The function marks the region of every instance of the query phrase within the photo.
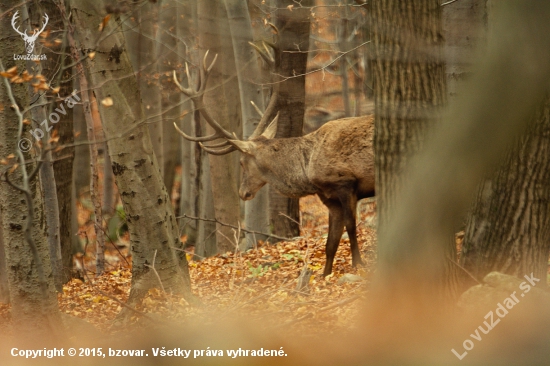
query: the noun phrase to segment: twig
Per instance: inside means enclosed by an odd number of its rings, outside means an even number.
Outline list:
[[[474,274],[472,274],[462,266],[448,256],[447,255],[447,259],[457,266],[459,268],[465,272],[467,274],[476,282],[481,285],[483,283],[481,282],[472,275]]]
[[[177,219],[181,218],[185,218],[193,220],[197,220],[209,222],[212,222],[220,224],[220,225],[230,227],[234,229],[239,230],[239,227],[234,225],[225,223],[220,221],[217,219],[213,219],[197,217],[192,216],[185,214],[182,215],[175,218],[177,218]],[[243,231],[247,233],[263,235],[268,237],[272,237],[278,239],[284,240],[288,241],[293,239],[285,237],[284,237],[273,234],[269,234],[257,231],[246,229],[241,227],[240,230]]]
[[[161,279],[155,267],[155,263],[157,252],[156,248],[153,256],[152,265],[144,264],[144,266],[152,269],[156,276],[158,280],[162,290],[165,295],[166,295],[166,292]]]
[[[154,323],[160,320],[154,319],[145,313],[134,308],[121,301],[115,297],[110,295],[96,287],[92,282],[85,271],[84,270],[85,277],[86,275],[87,282],[91,285],[92,289],[98,292],[103,296],[107,297],[112,300],[118,303],[122,306],[139,315],[140,315]],[[168,323],[161,320],[159,321],[161,321],[168,324]]]

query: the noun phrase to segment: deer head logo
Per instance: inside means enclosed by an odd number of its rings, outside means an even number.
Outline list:
[[[13,28],[17,33],[21,35],[25,43],[25,47],[28,54],[32,53],[34,48],[36,39],[45,28],[48,22],[49,18],[47,14],[44,15],[44,23],[42,27],[39,31],[34,30],[32,35],[30,37],[26,32],[28,31],[23,32],[19,31],[19,26],[16,27],[15,23],[18,16],[18,10],[13,16],[11,23]]]

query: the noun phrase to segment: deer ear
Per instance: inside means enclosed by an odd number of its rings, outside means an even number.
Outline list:
[[[277,127],[278,123],[279,113],[277,113],[277,114],[270,124],[269,125],[261,135],[268,139],[271,139],[275,137],[277,131]]]
[[[255,145],[254,142],[250,141],[232,140],[228,140],[229,143],[234,146],[240,151],[244,153],[251,154],[252,156]]]

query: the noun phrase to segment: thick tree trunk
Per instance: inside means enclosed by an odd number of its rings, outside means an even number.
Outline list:
[[[90,161],[89,148],[85,142],[88,141],[83,109],[82,104],[77,104],[73,110],[73,131],[75,138],[75,142],[77,145],[74,149],[73,174],[73,182],[77,199],[82,194],[89,191],[90,173]],[[75,67],[73,89],[79,90],[80,88],[78,81],[80,77]],[[84,74],[83,77],[87,77]]]
[[[72,228],[72,202],[73,166],[75,147],[64,147],[61,151],[52,151],[53,171],[55,179],[55,187],[57,199],[57,216],[59,227],[58,231],[61,255],[61,268],[60,279],[62,284],[67,282],[72,278],[73,250],[76,232]],[[64,69],[59,67],[70,63],[70,51],[66,42],[59,45],[52,42],[47,48],[43,47],[40,52],[47,54],[47,60],[41,62],[42,72],[52,87],[60,87],[60,95],[68,96],[73,92],[72,77],[72,68]],[[57,5],[51,0],[39,2],[35,0],[33,5],[29,7],[32,24],[40,24],[44,13],[49,14],[48,28],[52,37],[55,32],[64,32],[64,24]],[[58,113],[60,119],[54,129],[59,139],[56,143],[61,146],[74,143],[73,124],[73,108],[67,108],[65,113]],[[58,105],[49,105],[50,111]],[[66,46],[63,54],[62,45]],[[58,38],[62,40],[61,33]]]
[[[457,84],[469,76],[472,70],[472,64],[475,59],[477,48],[483,46],[486,41],[487,19],[487,4],[488,0],[461,0],[442,7],[443,32],[445,43],[443,47],[446,64],[446,73],[447,89],[448,95],[452,97],[456,94]]]
[[[394,206],[392,220],[393,230],[386,229],[378,233],[378,246],[387,248],[378,266],[377,285],[373,287],[373,297],[384,298],[380,303],[382,308],[391,306],[392,324],[401,323],[392,316],[400,314],[408,322],[413,315],[418,325],[427,319],[434,319],[433,309],[440,309],[438,279],[443,278],[441,265],[446,239],[450,232],[466,211],[480,181],[490,168],[501,161],[507,149],[525,129],[526,123],[548,89],[550,48],[548,34],[550,5],[544,2],[534,3],[506,1],[495,25],[495,37],[489,37],[487,48],[476,69],[476,77],[466,81],[464,87],[468,92],[458,93],[457,102],[453,104],[441,128],[437,129],[419,156],[413,159],[407,185],[403,185],[398,205]],[[386,323],[388,331],[395,335],[398,330]],[[417,329],[408,325],[408,329]]]
[[[420,151],[428,129],[434,125],[441,109],[446,102],[445,69],[440,53],[440,47],[442,43],[441,12],[439,0],[418,0],[406,2],[388,0],[372,2],[371,26],[374,56],[371,65],[374,77],[375,113],[375,136],[374,141],[376,161],[376,187],[379,241],[378,251],[380,263],[388,277],[388,282],[393,277],[407,272],[401,268],[406,253],[397,252],[384,239],[392,225],[389,219],[398,204],[400,195],[406,180],[405,171],[411,157]],[[428,280],[440,291],[439,297],[453,296],[456,288],[456,268],[451,261],[456,259],[454,242],[449,232],[448,243],[440,253],[433,253],[437,260],[434,266],[438,275]],[[402,283],[399,279],[393,278],[393,284]],[[450,288],[450,293],[444,294]]]
[[[36,335],[56,334],[61,328],[56,292],[54,287],[48,247],[45,235],[43,205],[42,197],[36,176],[29,180],[26,176],[36,168],[29,153],[18,149],[22,146],[18,141],[20,137],[26,137],[31,135],[19,136],[19,129],[23,124],[14,107],[8,107],[16,104],[20,111],[28,107],[28,93],[26,84],[10,84],[7,78],[0,78],[0,105],[6,106],[0,114],[0,156],[5,158],[14,153],[18,158],[18,166],[10,176],[10,181],[24,189],[25,194],[11,186],[4,180],[6,167],[1,170],[3,178],[0,184],[0,208],[4,245],[8,275],[12,319],[14,323],[14,329]],[[20,74],[25,68],[25,61],[13,61],[13,55],[26,54],[22,39],[14,34],[9,20],[18,9],[19,1],[5,1],[0,4],[0,38],[4,40],[0,55],[3,71],[16,66]]]
[[[198,3],[199,24],[200,36],[200,49],[204,51],[209,50],[212,58],[216,53],[220,55],[208,80],[207,90],[204,96],[205,104],[215,119],[228,131],[240,131],[240,103],[239,94],[235,92],[238,88],[235,63],[232,44],[226,12],[222,2],[211,0],[205,0]],[[216,219],[224,223],[237,226],[240,219],[240,205],[238,193],[238,154],[230,154],[221,156],[209,156],[211,180]],[[236,245],[233,230],[227,226],[217,225],[217,242],[218,252],[233,251]],[[213,132],[208,125],[207,135]]]
[[[534,277],[542,279],[541,284],[546,285],[550,244],[549,218],[550,186],[550,99],[547,99],[536,115],[526,134],[509,154],[498,171],[482,185],[468,219],[462,250],[461,262],[464,267],[477,278],[481,279],[492,270],[520,277],[533,273]]]
[[[286,8],[290,5],[296,5],[290,0],[278,0],[277,22],[280,53],[280,73],[284,76],[289,78],[282,82],[279,89],[279,96],[276,109],[280,114],[278,122],[278,129],[276,137],[295,137],[300,136],[302,132],[305,109],[305,76],[294,77],[294,75],[303,75],[306,71],[309,46],[310,22],[310,8]],[[280,236],[290,237],[299,236],[299,199],[283,197],[272,188],[270,194],[270,219],[273,233]],[[300,2],[302,6],[309,7],[314,3],[310,0]]]
[[[169,197],[164,186],[158,163],[154,154],[148,130],[144,123],[145,119],[138,87],[127,53],[123,48],[124,40],[116,29],[118,25],[114,19],[107,24],[102,34],[104,38],[97,47],[95,41],[99,35],[96,29],[103,19],[104,2],[72,1],[71,13],[80,37],[81,46],[87,50],[96,47],[103,52],[97,52],[93,61],[85,63],[90,68],[91,85],[100,104],[100,110],[116,182],[126,214],[130,235],[132,254],[132,286],[128,303],[133,304],[148,292],[149,287],[159,287],[157,273],[165,290],[183,294],[191,300],[190,280],[187,263],[179,237],[178,229]],[[149,267],[155,257],[155,272]],[[113,105],[101,102],[110,100],[106,98],[111,98]]]
[[[136,73],[137,82],[139,86],[145,114],[153,148],[161,169],[163,168],[163,132],[161,100],[161,96],[159,92],[160,86],[158,78],[158,52],[160,47],[157,44],[156,39],[158,31],[159,9],[159,3],[155,2],[146,2],[138,4],[132,9],[131,16],[126,16],[121,19],[125,20],[123,24],[124,36],[127,46],[129,58]],[[161,174],[165,173],[161,170]]]

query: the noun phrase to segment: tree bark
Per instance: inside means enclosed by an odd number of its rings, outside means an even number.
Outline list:
[[[19,128],[22,122],[16,110],[22,111],[29,106],[28,92],[24,83],[11,84],[6,77],[0,79],[0,105],[5,106],[0,116],[0,156],[4,158],[11,154],[18,156],[18,166],[9,178],[13,183],[25,189],[25,194],[9,185],[5,180],[6,167],[1,169],[2,179],[0,186],[0,208],[4,245],[8,275],[11,311],[14,328],[27,334],[40,337],[57,334],[61,328],[56,292],[54,287],[48,247],[45,237],[43,202],[37,179],[26,179],[25,175],[35,170],[36,166],[28,152],[18,151]],[[24,61],[13,61],[13,55],[26,54],[23,41],[20,37],[14,36],[10,21],[20,3],[16,1],[5,1],[0,4],[0,12],[5,15],[0,18],[0,38],[4,40],[0,55],[3,71],[15,66],[20,74],[25,68]],[[28,136],[27,127],[23,129],[24,137]]]
[[[515,1],[503,1],[504,6],[495,23],[495,37],[491,37],[475,71],[476,77],[465,81],[463,87],[466,92],[459,92],[440,128],[436,130],[420,154],[412,159],[407,184],[402,186],[399,204],[395,206],[391,222],[393,230],[386,229],[378,234],[379,247],[386,246],[387,255],[381,256],[376,279],[373,283],[373,298],[380,298],[380,308],[392,306],[392,314],[400,314],[403,321],[413,316],[417,325],[434,317],[434,310],[440,311],[438,279],[442,278],[441,260],[449,233],[463,217],[481,180],[490,168],[500,163],[508,148],[525,129],[525,124],[548,90],[550,49],[549,24],[550,5],[544,2],[534,4]],[[386,323],[389,334],[395,334],[400,330],[390,326],[399,323],[399,319],[392,319],[392,324]],[[409,322],[406,329],[415,329]]]
[[[461,264],[477,278],[481,279],[492,270],[520,277],[533,273],[534,277],[541,279],[542,287],[547,285],[548,260],[550,248],[549,216],[550,188],[550,101],[548,98],[537,113],[526,134],[510,152],[497,172],[482,184],[468,219],[462,249]]]
[[[253,39],[252,27],[247,3],[242,1],[225,0],[225,6],[228,16],[238,79],[241,108],[243,134],[243,139],[248,139],[256,129],[260,117],[252,106],[251,100],[262,110],[264,110],[263,95],[260,83],[261,77],[261,72],[254,49],[249,44]],[[263,188],[256,195],[254,199],[245,202],[245,224],[247,228],[258,232],[269,233],[269,203],[268,188]],[[244,249],[252,248],[258,240],[266,240],[267,236],[262,235],[246,234],[247,242]]]
[[[446,62],[446,70],[447,92],[450,97],[455,96],[457,89],[457,84],[469,76],[472,71],[472,64],[475,59],[477,49],[486,43],[487,19],[487,0],[461,0],[442,7],[443,32],[445,43],[443,47],[444,55]]]
[[[383,240],[392,226],[390,219],[398,204],[404,186],[407,180],[405,172],[411,157],[417,154],[421,149],[428,130],[435,125],[440,111],[446,102],[445,69],[440,53],[442,42],[441,10],[439,2],[435,0],[419,0],[404,2],[389,0],[372,2],[371,23],[374,58],[371,62],[374,79],[375,113],[375,134],[374,141],[376,165],[376,187],[379,241],[378,251],[380,264],[392,285],[397,286],[401,281],[392,277],[403,273],[401,266],[405,253],[396,252],[394,247]],[[451,261],[456,260],[456,247],[449,231],[449,238],[441,253],[434,253],[437,276],[429,279],[439,291],[441,297],[455,297],[457,282],[457,271]]]
[[[159,19],[159,10],[160,4],[156,2],[147,2],[142,4],[139,4],[132,9],[131,16],[125,16],[123,26],[125,38],[128,50],[128,55],[136,74],[137,81],[144,106],[144,112],[147,118],[147,122],[153,148],[161,169],[161,174],[163,175],[164,160],[163,139],[162,109],[161,105],[160,84],[158,78],[158,53],[160,48],[157,44],[158,23]]]
[[[277,5],[277,22],[280,53],[280,72],[283,76],[289,78],[280,83],[279,96],[276,109],[280,114],[278,122],[278,129],[276,137],[296,137],[302,134],[305,109],[305,76],[294,76],[304,74],[306,70],[309,47],[310,21],[310,8],[286,8],[290,5],[296,5],[293,1],[285,0],[278,0]],[[270,189],[270,219],[273,233],[280,236],[289,237],[298,236],[300,232],[299,223],[299,200],[295,198],[288,198],[277,193],[274,189]],[[314,5],[311,0],[301,2],[301,6],[308,7]]]
[[[59,239],[61,254],[61,283],[63,284],[69,281],[73,275],[73,259],[74,243],[78,240],[72,226],[73,207],[72,202],[73,168],[73,163],[75,156],[75,147],[67,146],[60,150],[52,152],[53,169],[57,199],[59,228]],[[60,87],[59,95],[68,96],[73,92],[72,69],[63,67],[71,62],[69,56],[70,51],[64,34],[57,36],[55,32],[64,32],[63,20],[56,4],[51,0],[39,2],[35,0],[33,5],[30,9],[32,19],[36,24],[40,24],[44,13],[49,15],[48,28],[50,32],[48,47],[44,47],[41,52],[47,54],[47,60],[41,62],[42,73],[50,83],[52,87]],[[58,114],[60,119],[54,128],[59,139],[56,143],[60,146],[71,145],[74,141],[73,112],[75,108],[67,108],[65,114]],[[52,41],[53,38],[61,39],[65,42],[59,45]],[[58,105],[53,105],[54,109]]]
[[[124,43],[120,33],[116,32],[117,22],[114,18],[109,21],[101,35],[96,30],[103,19],[104,2],[71,1],[72,18],[79,33],[80,45],[85,49],[93,49],[97,47],[98,51],[93,61],[87,60],[92,87],[100,104],[100,112],[118,189],[121,195],[130,234],[132,257],[132,286],[128,302],[133,305],[145,295],[150,287],[159,287],[157,273],[165,290],[183,294],[188,300],[192,299],[187,261],[179,237],[179,232],[170,200],[163,183],[159,165],[154,154],[148,130],[144,123],[146,119],[140,100],[139,88],[126,51],[122,48]],[[155,271],[149,266],[155,257]],[[113,105],[101,103],[111,98]],[[98,45],[94,44],[99,36],[103,37]],[[123,315],[129,314],[123,311]]]
[[[171,196],[174,183],[175,173],[176,166],[180,164],[181,160],[181,154],[179,140],[181,138],[179,134],[175,133],[173,123],[178,120],[181,112],[179,107],[182,99],[182,94],[172,80],[172,71],[179,68],[183,65],[182,58],[178,53],[176,34],[176,25],[180,21],[179,16],[181,13],[181,4],[175,0],[164,0],[159,3],[158,29],[157,34],[158,61],[157,65],[159,77],[159,85],[161,100],[162,119],[161,126],[163,130],[163,141],[162,145],[163,151],[163,172],[164,182],[169,195]]]

